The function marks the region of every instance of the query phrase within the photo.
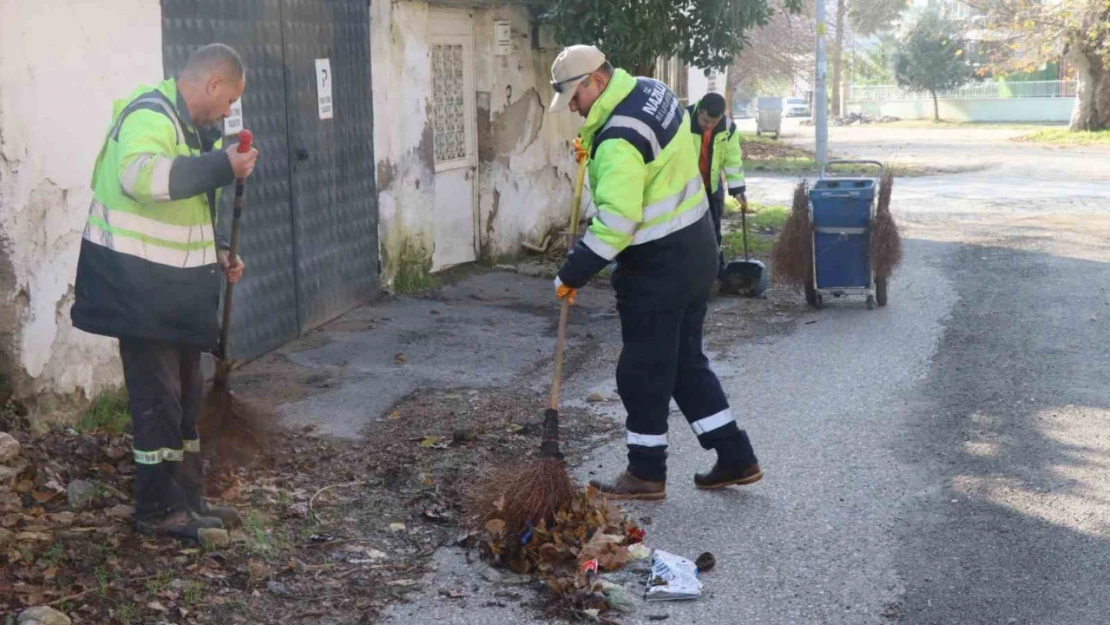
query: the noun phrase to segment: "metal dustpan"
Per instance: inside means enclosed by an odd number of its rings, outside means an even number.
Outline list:
[[[744,248],[744,260],[734,260],[727,263],[723,272],[721,291],[725,293],[745,295],[752,297],[758,297],[766,290],[768,283],[768,274],[764,262],[750,259],[748,244],[746,217],[746,212],[741,210]]]

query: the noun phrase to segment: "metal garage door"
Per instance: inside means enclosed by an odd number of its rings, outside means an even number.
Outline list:
[[[249,269],[237,289],[232,324],[232,353],[237,357],[255,357],[373,297],[379,290],[376,192],[373,176],[373,135],[370,60],[369,9],[367,0],[162,0],[164,64],[167,75],[177,74],[191,50],[211,42],[227,43],[239,51],[248,67],[247,89],[242,102],[244,125],[253,131],[262,157],[249,182],[241,232],[242,255]],[[320,120],[316,59],[329,59],[334,117]],[[222,229],[230,223],[231,189],[225,191],[220,208]]]

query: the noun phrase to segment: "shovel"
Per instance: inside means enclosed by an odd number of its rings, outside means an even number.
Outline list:
[[[747,211],[742,208],[741,213],[744,250],[744,261],[734,260],[726,265],[722,278],[722,291],[731,294],[742,294],[751,297],[758,297],[766,290],[768,282],[768,274],[763,262],[750,259],[748,241],[748,234],[746,222],[746,215]]]

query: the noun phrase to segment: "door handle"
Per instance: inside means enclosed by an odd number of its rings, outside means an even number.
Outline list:
[[[309,160],[309,152],[304,148],[299,148],[296,152],[296,156],[297,160],[301,162]]]

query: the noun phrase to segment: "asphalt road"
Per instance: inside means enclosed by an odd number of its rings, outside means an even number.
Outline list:
[[[704,576],[705,596],[689,603],[641,604],[623,623],[649,623],[651,615],[684,625],[840,623],[1102,625],[1110,612],[1110,232],[1107,152],[1069,154],[1037,167],[1056,152],[1008,141],[995,131],[905,130],[896,143],[851,141],[853,155],[889,158],[903,150],[938,160],[979,159],[984,167],[974,173],[899,181],[893,202],[905,236],[906,260],[892,281],[889,307],[868,312],[860,302],[833,302],[824,310],[803,313],[789,332],[734,344],[713,355],[715,365],[767,473],[757,485],[710,494],[694,490],[692,476],[712,463],[678,414],[673,415],[667,501],[627,507],[635,517],[650,516],[648,544],[693,558],[705,550],[717,555],[717,568]],[[467,566],[457,552],[444,550],[427,589],[389,611],[387,623],[543,623],[528,606],[498,606],[507,588],[482,580],[482,566]],[[624,467],[624,447],[619,442],[596,452],[577,477],[608,476]],[[756,199],[785,202],[790,181],[751,176],[748,185]],[[439,597],[436,589],[462,587],[472,594],[464,603]],[[612,371],[604,364],[596,371],[596,388],[610,392]],[[1020,199],[1024,188],[1037,201],[1016,206],[996,202],[998,197]]]

